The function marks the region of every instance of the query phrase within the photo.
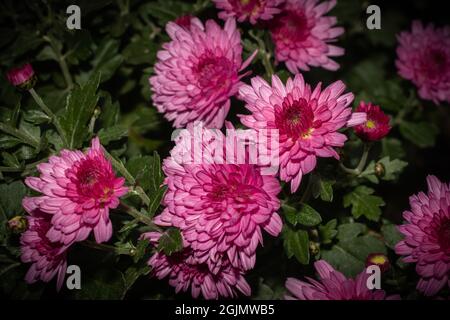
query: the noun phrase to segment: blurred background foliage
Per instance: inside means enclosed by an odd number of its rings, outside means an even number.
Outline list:
[[[36,166],[65,145],[54,129],[49,118],[26,92],[21,92],[9,84],[3,75],[12,67],[31,62],[39,80],[34,88],[56,115],[65,121],[65,130],[76,133],[69,146],[74,148],[87,147],[91,137],[97,134],[107,149],[131,174],[135,185],[141,187],[153,202],[150,206],[141,206],[138,197],[131,195],[124,201],[140,208],[150,218],[161,210],[158,206],[163,193],[157,188],[162,181],[160,158],[166,157],[172,145],[170,141],[172,129],[152,105],[148,79],[152,72],[157,50],[169,39],[164,30],[165,23],[185,14],[218,20],[217,11],[211,1],[160,0],[156,1],[128,0],[65,1],[39,0],[18,1],[4,0],[0,3],[0,158],[0,292],[7,297],[22,299],[50,298],[109,299],[136,298],[175,298],[173,290],[165,281],[151,280],[146,262],[151,252],[147,242],[136,240],[146,227],[122,214],[113,215],[115,235],[110,248],[87,248],[93,243],[77,244],[69,255],[69,264],[81,265],[84,289],[56,293],[54,283],[26,285],[23,278],[28,266],[19,263],[19,235],[8,228],[8,220],[24,214],[20,200],[31,192],[23,185],[23,177],[36,174]],[[264,247],[259,249],[256,268],[247,275],[255,299],[278,299],[284,295],[284,280],[289,276],[313,275],[312,262],[323,257],[346,275],[354,276],[363,269],[367,255],[374,252],[385,253],[393,266],[384,278],[383,288],[390,292],[398,292],[405,298],[416,298],[414,268],[399,262],[392,249],[400,237],[394,226],[402,221],[401,212],[407,208],[409,195],[424,189],[426,174],[434,174],[446,181],[450,181],[450,122],[448,105],[436,105],[419,99],[412,84],[397,76],[395,65],[396,33],[409,28],[414,18],[440,25],[448,24],[448,15],[440,1],[376,1],[340,0],[331,13],[347,31],[338,41],[347,53],[338,60],[342,67],[336,72],[315,69],[303,75],[310,84],[330,83],[341,78],[356,97],[355,105],[362,100],[380,105],[392,118],[393,129],[387,138],[372,146],[367,164],[358,175],[349,175],[340,170],[338,161],[321,159],[317,170],[307,178],[298,193],[290,195],[286,187],[281,194],[284,231],[278,239],[266,238]],[[260,53],[251,65],[252,74],[267,77],[266,69],[271,67],[284,80],[290,75],[282,64],[275,65],[270,37],[266,28],[240,24],[245,58],[256,48]],[[349,130],[350,140],[341,152],[346,167],[357,167],[364,146]],[[379,4],[382,15],[382,30],[366,29],[366,7],[371,4]],[[75,3],[81,7],[81,30],[66,29],[66,7]],[[245,112],[242,102],[234,99],[228,118],[238,125],[236,114]],[[177,235],[167,232],[167,252],[176,251],[179,246]]]

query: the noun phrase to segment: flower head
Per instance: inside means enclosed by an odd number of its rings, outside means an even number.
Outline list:
[[[257,245],[262,242],[262,229],[276,237],[281,231],[282,223],[277,211],[281,205],[276,195],[280,192],[280,184],[273,175],[263,175],[259,166],[252,164],[239,164],[225,163],[223,153],[221,159],[211,157],[217,161],[188,164],[175,162],[175,153],[182,142],[180,141],[174,149],[171,156],[163,161],[163,170],[166,175],[165,184],[169,187],[162,202],[166,207],[160,215],[155,218],[155,223],[162,226],[173,226],[180,229],[187,245],[192,248],[192,254],[198,263],[207,263],[214,274],[220,269],[224,260],[222,256],[227,256],[233,267],[245,270],[251,269],[255,263]],[[206,142],[202,149],[207,150]],[[218,135],[224,136],[219,130]]]
[[[185,292],[190,289],[193,298],[198,298],[200,294],[206,299],[232,298],[237,296],[238,291],[247,296],[251,295],[251,290],[243,275],[243,271],[237,268],[232,267],[226,257],[223,257],[224,261],[219,269],[214,274],[210,271],[206,263],[198,263],[192,260],[192,252],[190,248],[184,248],[181,252],[177,252],[167,256],[160,252],[155,253],[149,260],[148,264],[152,269],[152,274],[159,279],[163,279],[169,276],[169,284],[174,287],[177,294],[181,291]],[[144,238],[148,238],[154,244],[161,234],[151,232],[143,235]]]
[[[416,271],[421,278],[417,285],[417,289],[428,296],[434,295],[440,290],[445,287],[450,288],[450,214],[450,185],[441,182],[434,176],[427,176],[428,190],[427,194],[421,192],[410,197],[410,201],[411,209],[403,213],[403,217],[407,221],[397,229],[406,237],[396,245],[396,253],[403,256],[403,261],[409,263],[416,263]]]
[[[36,81],[35,73],[30,63],[28,63],[23,66],[11,69],[7,73],[7,78],[10,83],[14,86],[27,90],[33,87]]]
[[[51,156],[48,163],[42,163],[37,166],[40,173],[40,177],[29,177],[24,181],[29,187],[43,194],[42,196],[30,198],[26,201],[33,201],[40,210],[52,215],[51,224],[47,236],[52,242],[61,242],[68,245],[76,241],[86,240],[92,229],[97,242],[104,242],[109,240],[112,234],[112,226],[109,216],[109,208],[116,208],[119,204],[119,198],[127,192],[127,188],[123,186],[125,179],[116,177],[109,160],[105,158],[98,138],[93,138],[91,147],[86,154],[80,151],[62,150],[59,156]]]
[[[57,286],[58,290],[62,287],[63,281],[65,277],[67,264],[66,257],[67,246],[60,242],[51,242],[46,235],[51,226],[51,215],[40,211],[36,204],[28,198],[23,200],[23,205],[30,215],[27,216],[28,224],[28,229],[22,234],[20,239],[21,247],[21,258],[22,262],[32,264],[26,275],[25,279],[27,283],[33,283],[39,280],[48,282],[57,276]]]
[[[399,34],[398,39],[399,45],[397,49],[398,58],[396,64],[400,75],[404,78],[413,82],[418,88],[420,97],[427,100],[431,100],[437,104],[441,101],[450,102],[450,27],[436,28],[431,24],[425,27],[420,21],[413,21],[411,32],[405,31]]]
[[[319,276],[319,280],[315,280],[308,278],[308,282],[298,280],[294,278],[288,278],[286,282],[286,287],[293,296],[287,295],[285,299],[294,300],[396,300],[400,298],[398,295],[390,296],[386,296],[385,290],[370,290],[367,286],[367,280],[371,274],[365,272],[365,270],[354,279],[348,279],[341,273],[336,270],[324,260],[320,260],[314,263],[315,268]]]
[[[367,114],[367,119],[365,123],[359,125],[354,127],[355,132],[357,136],[366,141],[375,141],[380,140],[386,136],[389,132],[391,128],[390,123],[390,118],[382,111],[380,107],[369,102],[367,104],[362,101],[358,107],[357,106],[356,112],[362,112]]]
[[[287,0],[280,14],[276,16],[271,23],[270,30],[275,46],[275,56],[277,60],[285,63],[290,72],[297,73],[301,70],[308,71],[310,66],[317,67],[321,67],[333,71],[338,69],[339,65],[329,57],[340,56],[344,54],[344,49],[330,44],[331,42],[335,42],[337,37],[344,33],[344,29],[340,27],[335,27],[336,21],[336,17],[325,16],[336,4],[336,0],[321,2],[319,5],[318,0]]]
[[[208,20],[204,25],[198,18],[192,18],[190,28],[183,27],[173,22],[169,22],[166,29],[172,41],[163,44],[163,49],[157,53],[158,60],[154,68],[156,74],[149,79],[153,94],[152,99],[159,112],[163,113],[169,121],[174,121],[174,126],[179,128],[197,120],[205,122],[206,127],[221,128],[228,112],[230,107],[230,97],[236,93],[241,83],[240,79],[244,76],[239,74],[250,62],[253,56],[242,64],[242,46],[239,32],[236,28],[236,23],[234,19],[228,19],[223,29],[213,20]]]
[[[294,79],[289,78],[285,86],[276,75],[272,77],[272,84],[270,85],[260,77],[251,78],[252,85],[241,86],[240,96],[246,103],[246,108],[253,114],[239,116],[243,124],[258,131],[269,129],[278,129],[279,135],[280,179],[291,183],[291,191],[295,192],[299,186],[303,175],[309,173],[315,168],[317,157],[334,157],[339,160],[339,156],[333,147],[342,147],[348,138],[343,134],[337,131],[346,126],[355,126],[366,121],[366,113],[352,113],[350,105],[354,97],[352,93],[343,94],[345,86],[340,80],[322,90],[320,83],[313,91],[301,75],[297,74]]]
[[[239,22],[242,22],[246,20],[249,20],[251,24],[256,24],[258,20],[268,20],[272,19],[274,15],[278,14],[281,10],[279,8],[280,4],[284,2],[284,0],[213,0],[217,8],[224,10],[219,13],[219,17],[225,20],[231,17],[236,17]]]

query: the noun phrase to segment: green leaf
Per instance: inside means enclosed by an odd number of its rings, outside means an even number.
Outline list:
[[[287,204],[283,204],[282,206],[285,218],[290,223],[294,226],[299,223],[305,226],[310,227],[320,224],[322,220],[320,214],[314,209],[310,206],[306,204],[301,204],[299,210]]]
[[[115,125],[115,126],[103,128],[99,130],[98,135],[99,138],[102,144],[103,145],[107,145],[112,141],[116,141],[128,136],[128,129],[126,126],[122,125]]]
[[[383,180],[390,181],[395,180],[398,176],[408,164],[407,162],[397,159],[391,161],[389,157],[386,157],[379,160],[379,163],[383,165],[385,173],[384,174],[381,178]]]
[[[403,239],[403,235],[399,232],[396,225],[392,224],[386,224],[381,227],[381,231],[384,238],[385,243],[390,249],[394,249],[397,243]]]
[[[100,74],[98,73],[92,77],[83,85],[72,90],[67,99],[65,110],[60,119],[60,121],[62,128],[65,133],[68,145],[67,147],[71,149],[80,148],[87,134],[87,125],[91,118],[98,100],[98,96],[96,92],[100,82]]]
[[[288,258],[294,257],[302,264],[308,264],[310,259],[309,246],[309,237],[307,231],[303,230],[294,230],[287,226],[285,226],[283,234],[284,248]]]
[[[320,175],[315,174],[314,176],[313,174],[312,193],[313,197],[316,198],[320,197],[323,201],[330,202],[333,200],[333,185],[335,181],[323,179]]]
[[[0,185],[0,205],[4,212],[7,217],[11,218],[15,216],[20,214],[23,210],[22,209],[22,200],[25,196],[27,192],[25,185],[19,180],[18,180],[8,184],[4,183]]]
[[[141,259],[143,258],[146,252],[146,250],[150,243],[148,239],[141,239],[143,240],[139,240],[135,249],[134,256],[133,254],[133,259],[134,263],[136,263]]]
[[[434,146],[436,138],[438,131],[437,127],[433,124],[426,122],[415,123],[404,121],[400,122],[400,132],[406,139],[420,147],[424,148]]]
[[[291,206],[286,204],[282,204],[282,207],[284,216],[288,222],[295,226],[297,223],[297,209]]]
[[[381,156],[384,157],[389,157],[392,159],[402,158],[405,156],[405,152],[403,148],[402,143],[400,140],[393,138],[386,138],[382,139],[382,152]]]
[[[297,220],[302,225],[310,227],[315,226],[321,223],[322,219],[320,215],[315,209],[310,206],[304,203],[301,207]]]
[[[169,256],[174,253],[177,252],[181,251],[183,248],[182,237],[180,232],[179,229],[175,228],[169,228],[163,233],[158,242],[158,246],[157,249],[159,252],[163,252],[164,254]]]
[[[345,223],[347,224],[343,224],[339,225],[338,230],[337,239],[338,237],[339,241],[344,241],[353,239],[361,234],[365,233],[367,231],[367,227],[363,224],[359,223]]]
[[[138,265],[133,265],[128,268],[125,272],[124,275],[125,285],[125,289],[124,293],[131,289],[131,288],[134,284],[139,278],[140,277],[148,274],[151,270],[151,268],[146,264],[140,266]]]
[[[324,244],[328,244],[332,242],[333,238],[334,239],[338,232],[336,229],[337,223],[337,219],[333,219],[329,221],[324,225],[320,225],[318,228],[320,240],[320,242]]]
[[[368,219],[374,221],[378,221],[380,217],[381,213],[380,207],[385,205],[385,204],[382,198],[377,196],[372,195],[374,192],[374,190],[365,186],[361,185],[356,188],[351,192],[344,196],[343,203],[345,208],[352,207],[351,211],[353,216],[357,218],[364,216]]]

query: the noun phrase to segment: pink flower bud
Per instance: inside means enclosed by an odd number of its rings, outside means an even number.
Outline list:
[[[35,84],[36,80],[35,74],[31,64],[28,63],[23,66],[11,69],[7,73],[7,78],[9,82],[13,85],[22,89],[28,90],[32,88]]]

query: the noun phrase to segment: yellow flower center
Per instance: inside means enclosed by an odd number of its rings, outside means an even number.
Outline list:
[[[368,120],[366,123],[366,127],[370,129],[372,129],[376,127],[376,123],[372,120]]]
[[[386,257],[382,255],[376,255],[371,258],[371,262],[378,265],[382,265],[382,264],[386,263]]]

